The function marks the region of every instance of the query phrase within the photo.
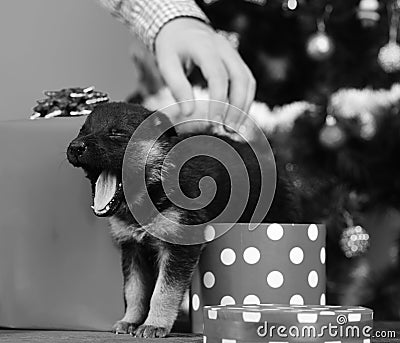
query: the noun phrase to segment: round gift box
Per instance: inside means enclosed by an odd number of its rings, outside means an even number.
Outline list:
[[[325,241],[326,233],[324,225],[310,224],[267,224],[263,223],[258,225],[250,224],[212,224],[208,231],[222,232],[227,231],[223,235],[211,241],[203,251],[199,264],[192,281],[191,294],[191,310],[192,332],[203,333],[203,322],[202,307],[209,305],[221,305],[275,303],[300,305],[309,304],[318,304],[325,305],[326,274],[325,269]],[[224,229],[229,226],[233,226],[228,231]]]
[[[240,343],[273,342],[320,343],[324,342],[347,343],[371,343],[373,323],[373,310],[357,306],[347,306],[297,305],[283,305],[263,304],[258,305],[212,306],[204,306],[204,343]]]

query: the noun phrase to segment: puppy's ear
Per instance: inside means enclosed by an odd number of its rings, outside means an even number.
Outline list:
[[[155,112],[157,113],[153,113],[152,117],[154,128],[155,128],[161,132],[159,133],[163,133],[162,137],[169,138],[175,137],[179,135],[177,133],[175,129],[175,128],[170,120],[165,114],[160,112]]]

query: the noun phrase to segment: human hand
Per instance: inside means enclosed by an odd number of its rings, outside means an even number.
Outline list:
[[[160,31],[155,41],[155,53],[160,72],[164,80],[178,103],[183,101],[180,105],[183,113],[190,116],[194,111],[194,102],[185,100],[193,99],[193,89],[185,73],[186,66],[192,63],[199,67],[208,84],[210,99],[228,103],[247,113],[254,99],[256,86],[255,80],[251,72],[238,53],[225,38],[215,32],[208,25],[197,19],[182,17],[168,22]]]

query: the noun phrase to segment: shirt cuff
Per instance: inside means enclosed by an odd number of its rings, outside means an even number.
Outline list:
[[[151,51],[154,51],[154,44],[156,37],[163,26],[168,22],[179,17],[192,17],[208,23],[210,22],[204,13],[197,5],[194,0],[100,0],[101,3],[111,11],[113,15],[117,17],[129,27],[131,31],[139,37]]]
[[[154,1],[146,1],[146,4],[138,2],[137,17],[132,28],[135,33],[139,36],[151,51],[154,51],[155,45],[154,47],[155,40],[159,32],[165,24],[174,19],[181,17],[192,17],[203,21],[209,23],[208,18],[196,4],[194,1],[182,0],[158,0]],[[139,10],[139,5],[144,5],[140,8]]]

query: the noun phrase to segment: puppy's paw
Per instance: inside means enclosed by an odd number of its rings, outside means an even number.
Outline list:
[[[115,323],[112,329],[112,331],[116,334],[131,334],[133,335],[136,329],[139,325],[135,323],[132,323],[124,321],[119,321]]]
[[[159,327],[151,325],[140,325],[136,330],[134,334],[135,337],[142,338],[162,338],[166,336],[167,336],[170,331],[169,329],[163,327]]]

